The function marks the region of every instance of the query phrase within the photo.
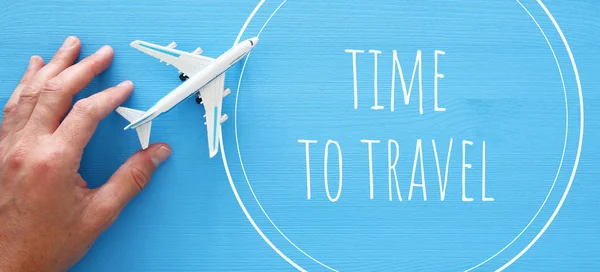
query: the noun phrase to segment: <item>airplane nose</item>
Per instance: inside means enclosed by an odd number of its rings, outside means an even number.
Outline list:
[[[252,37],[254,38],[250,38],[249,40],[252,46],[256,46],[256,43],[257,45],[259,39],[257,38],[259,37]]]

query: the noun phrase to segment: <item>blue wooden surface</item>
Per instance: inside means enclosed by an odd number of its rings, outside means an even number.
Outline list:
[[[3,2],[0,14],[0,91],[0,102],[5,103],[33,53],[48,59],[67,35],[77,35],[83,42],[83,57],[107,43],[117,51],[113,65],[78,96],[83,97],[129,78],[137,87],[125,106],[146,109],[180,82],[176,72],[128,46],[133,39],[165,44],[175,40],[181,49],[190,51],[201,45],[206,55],[215,56],[228,49],[238,37],[245,38],[260,34],[260,43],[247,60],[227,72],[226,84],[234,93],[224,100],[224,111],[232,117],[223,127],[224,154],[209,160],[201,109],[190,99],[154,122],[151,141],[166,141],[173,147],[173,156],[156,173],[150,185],[122,213],[119,219],[99,240],[73,271],[181,271],[294,270],[294,265],[310,270],[464,270],[474,267],[487,271],[505,265],[531,243],[550,219],[566,189],[570,188],[559,212],[541,237],[510,268],[519,271],[594,271],[600,265],[597,202],[600,153],[596,139],[599,132],[600,80],[597,75],[600,50],[600,6],[592,1],[555,1],[544,3],[564,33],[574,57],[582,89],[585,119],[582,149],[578,157],[581,113],[576,74],[558,30],[537,1],[524,1],[265,1],[256,9],[258,1],[53,1]],[[84,156],[81,173],[92,187],[101,186],[113,171],[139,146],[135,134],[121,130],[127,123],[114,112],[101,123]],[[423,111],[419,111],[419,84],[416,76],[409,105],[405,105],[398,70],[393,71],[395,49],[408,88],[417,52],[421,51]],[[427,200],[421,187],[414,187],[409,201],[416,145],[421,142]],[[329,139],[338,142],[343,157],[343,187],[338,194],[338,152],[335,144],[329,144],[328,197],[324,182],[324,150]],[[441,202],[433,138],[443,178],[450,139],[453,138],[445,199]],[[401,150],[396,168],[402,203],[393,182],[391,202],[387,155],[394,159],[396,142]],[[473,202],[462,200],[462,145],[464,140],[474,143],[467,147],[466,194]],[[317,140],[310,146],[311,186],[308,200],[305,145],[298,140]],[[446,52],[438,57],[438,105],[447,111],[434,110],[435,50]],[[379,110],[374,110],[374,54],[368,50],[379,50],[377,84]],[[365,50],[356,57],[358,94],[355,107],[352,56],[347,50]],[[482,201],[482,153],[485,140],[486,195],[494,201]],[[360,140],[374,140],[370,169],[368,145]],[[421,161],[417,161],[415,183],[421,183]],[[392,74],[395,82],[394,112],[391,108]],[[568,183],[576,161],[578,165],[574,180]]]

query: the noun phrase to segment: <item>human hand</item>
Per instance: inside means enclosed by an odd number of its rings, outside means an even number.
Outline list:
[[[120,212],[129,201],[146,186],[156,167],[170,155],[171,149],[165,144],[155,144],[132,155],[113,175],[105,185],[91,190],[78,173],[83,150],[92,136],[99,122],[130,96],[134,85],[128,81],[78,101],[71,107],[73,97],[95,77],[111,64],[114,53],[111,47],[105,46],[75,65],[81,46],[79,39],[70,36],[47,65],[39,56],[32,57],[22,80],[5,106],[0,131],[0,271],[63,271],[68,269],[85,254],[100,234],[114,222]]]

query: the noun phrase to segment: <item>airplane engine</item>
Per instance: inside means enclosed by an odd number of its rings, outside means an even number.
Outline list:
[[[197,47],[192,53],[192,54],[197,55],[203,54],[202,53],[203,51],[201,47]]]
[[[223,97],[225,97],[230,94],[231,94],[231,92],[230,88],[226,88],[228,89],[225,89],[223,93]]]

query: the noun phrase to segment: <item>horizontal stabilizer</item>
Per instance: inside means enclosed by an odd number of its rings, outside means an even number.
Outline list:
[[[142,116],[145,112],[143,111],[138,110],[124,107],[118,107],[116,110],[117,112],[127,120],[130,122],[133,122]]]
[[[143,149],[147,148],[149,144],[151,125],[152,122],[148,122],[136,128],[136,131],[141,145]],[[145,112],[143,111],[133,109],[124,107],[119,107],[115,110],[129,122],[133,122],[140,118]]]
[[[143,149],[145,149],[148,147],[149,143],[151,128],[151,126],[152,122],[148,122],[136,128],[136,132],[137,132],[140,143]]]

